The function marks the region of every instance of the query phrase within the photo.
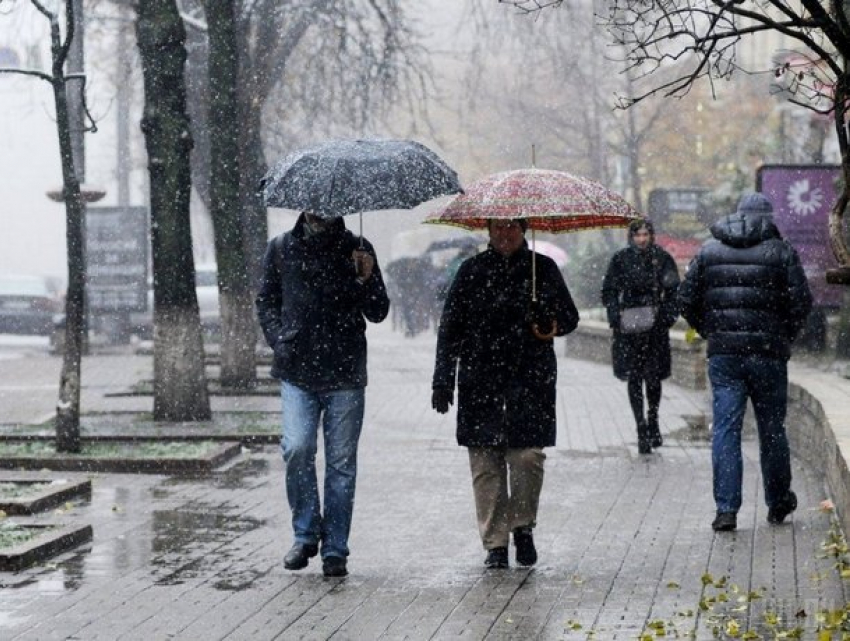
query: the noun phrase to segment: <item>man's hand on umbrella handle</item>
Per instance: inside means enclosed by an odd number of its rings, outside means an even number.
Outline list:
[[[371,277],[374,266],[374,258],[368,251],[358,249],[353,251],[352,256],[358,278],[362,281],[366,281]]]
[[[531,326],[532,332],[537,339],[545,341],[547,340],[551,340],[557,335],[557,321],[553,319],[546,332],[542,331],[537,323],[532,323]]]
[[[433,389],[432,396],[432,408],[441,414],[447,413],[449,409],[449,406],[453,404],[453,391],[451,388],[443,387],[438,387]]]

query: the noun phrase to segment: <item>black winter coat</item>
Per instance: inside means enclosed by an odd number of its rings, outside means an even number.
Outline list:
[[[612,330],[612,363],[615,376],[622,381],[634,376],[652,380],[663,380],[671,375],[671,356],[669,336],[669,329],[675,322],[678,315],[676,295],[680,280],[675,262],[668,252],[653,243],[644,251],[632,245],[616,252],[610,261],[602,284],[602,302],[606,309],[608,322]],[[619,331],[621,309],[640,306],[655,305],[660,309],[651,331],[640,334],[624,334]]]
[[[532,252],[525,246],[506,259],[491,248],[465,261],[461,266],[449,290],[439,327],[433,388],[454,389],[457,369],[458,402],[457,425],[457,443],[463,446],[545,447],[554,445],[556,440],[555,398],[556,394],[557,361],[552,340],[540,340],[533,335],[528,318],[532,291]],[[558,335],[569,334],[577,326],[579,315],[560,271],[550,258],[537,253],[536,260],[538,300],[541,308],[557,320]]]
[[[367,350],[364,318],[374,323],[381,322],[388,315],[389,301],[376,257],[372,276],[364,283],[358,282],[351,252],[359,248],[360,239],[346,229],[340,217],[323,233],[307,237],[303,213],[292,230],[269,241],[264,260],[264,274],[256,303],[259,321],[267,342],[275,354],[270,375],[311,391],[324,391],[364,387],[367,383]],[[364,239],[364,249],[374,256],[373,246]]]
[[[770,215],[758,213],[736,213],[725,217],[710,227],[713,238],[705,243],[689,266],[679,295],[683,316],[702,337],[708,339],[707,355],[759,355],[779,359],[789,359],[791,344],[800,331],[811,308],[812,298],[806,278],[797,253],[791,245],[783,240]]]

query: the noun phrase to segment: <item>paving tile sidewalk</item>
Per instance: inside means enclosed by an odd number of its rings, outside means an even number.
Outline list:
[[[710,457],[707,442],[694,437],[682,416],[704,412],[704,395],[665,384],[661,416],[666,445],[650,457],[638,457],[625,388],[604,365],[559,359],[559,445],[549,450],[536,538],[541,560],[535,568],[486,573],[476,530],[466,452],[454,442],[454,417],[434,414],[429,404],[434,338],[426,334],[408,340],[387,325],[370,328],[370,374],[348,579],[324,579],[316,561],[301,573],[283,570],[281,559],[291,543],[279,452],[275,446],[251,448],[227,467],[203,478],[97,474],[91,500],[62,513],[62,518],[93,523],[94,542],[43,566],[0,575],[0,639],[444,639],[635,639],[664,625],[667,638],[717,639],[712,630],[751,630],[771,639],[764,615],[780,616],[779,632],[800,626],[804,638],[816,639],[817,611],[844,609],[847,589],[822,545],[834,532],[831,517],[817,508],[825,497],[822,477],[795,462],[794,473],[800,508],[784,527],[769,527],[762,501],[755,442],[745,442],[745,500],[736,534],[713,534]],[[150,398],[109,398],[106,392],[151,375],[149,357],[96,356],[84,363],[83,411],[150,411]],[[217,411],[278,412],[277,398],[213,398]],[[24,417],[44,410],[19,399],[15,412]],[[0,363],[0,387],[11,363]]]

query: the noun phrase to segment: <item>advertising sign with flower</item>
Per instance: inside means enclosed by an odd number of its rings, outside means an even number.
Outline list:
[[[836,201],[841,173],[838,165],[764,165],[757,170],[756,189],[771,200],[774,208],[774,220],[781,233],[797,250],[809,280],[816,307],[837,308],[841,303],[842,287],[833,285],[826,285],[825,271],[838,266],[830,248],[828,225],[829,213]]]

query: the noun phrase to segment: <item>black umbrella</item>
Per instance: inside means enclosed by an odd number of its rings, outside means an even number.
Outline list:
[[[432,151],[420,143],[404,140],[371,139],[367,140],[340,140],[328,141],[291,154],[272,167],[260,183],[261,193],[266,206],[308,211],[322,217],[333,217],[368,211],[392,209],[409,209],[435,197],[462,192],[456,172]]]

